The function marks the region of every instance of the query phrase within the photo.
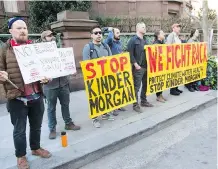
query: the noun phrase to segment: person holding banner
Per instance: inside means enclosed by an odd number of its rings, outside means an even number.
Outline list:
[[[87,60],[96,59],[100,57],[110,56],[112,55],[111,51],[109,47],[106,43],[102,42],[102,32],[100,27],[96,26],[92,28],[91,27],[91,32],[90,30],[92,41],[84,46],[83,51],[83,60]],[[92,122],[94,127],[99,128],[100,128],[101,125],[99,119],[94,117]],[[107,114],[102,115],[102,119],[105,120],[114,120],[114,118],[109,114],[111,113],[107,113]]]
[[[181,44],[181,40],[179,38],[179,34],[181,29],[181,25],[179,24],[173,24],[172,27],[173,32],[168,35],[166,42],[166,44]],[[181,90],[177,87],[173,88],[170,89],[170,94],[175,96],[179,96],[183,91]]]
[[[9,31],[13,38],[7,41],[4,47],[0,49],[0,83],[5,85],[4,87],[8,101],[7,107],[10,114],[11,122],[14,126],[13,135],[15,150],[15,154],[17,158],[17,165],[18,169],[29,169],[29,165],[26,158],[26,132],[27,116],[29,120],[30,130],[30,138],[29,138],[32,155],[39,156],[43,158],[47,158],[51,157],[51,153],[40,146],[41,127],[43,118],[44,110],[43,94],[41,84],[44,83],[48,83],[49,79],[42,79],[40,83],[40,81],[29,84],[24,84],[23,78],[14,52],[13,47],[32,43],[28,38],[28,33],[27,26],[23,19],[19,17],[16,17],[9,19],[8,24]]]
[[[154,36],[155,38],[153,44],[164,44],[165,35],[163,31],[162,30],[158,30],[160,31],[155,32]],[[156,92],[157,100],[158,101],[164,103],[166,101],[168,101],[163,97],[162,93],[164,92],[158,92],[157,94]]]
[[[153,105],[147,101],[146,93],[147,89],[147,64],[145,52],[144,47],[147,44],[143,37],[146,32],[146,27],[144,23],[143,22],[136,24],[136,35],[132,37],[129,41],[127,46],[127,50],[130,54],[131,61],[132,65],[133,78],[134,82],[135,94],[137,101],[137,102],[133,104],[133,110],[139,113],[142,113],[142,111],[139,105],[138,100],[138,93],[142,82],[141,95],[141,106],[144,107],[153,107]]]
[[[109,33],[107,37],[104,42],[110,47],[112,54],[113,55],[119,54],[123,52],[122,49],[122,44],[120,38],[120,30],[118,28],[114,28],[111,27],[107,28],[103,31],[109,31]],[[120,111],[126,111],[126,109],[122,107],[122,108],[117,109]],[[114,110],[113,115],[117,116],[118,114],[116,110],[115,112]]]
[[[199,37],[199,33],[198,29],[192,29],[190,34],[190,38],[188,39],[187,43],[197,43],[199,42],[198,37]],[[201,85],[201,81],[195,81],[197,82],[193,82],[191,83],[185,84],[185,86],[190,92],[199,91],[198,85],[199,86]]]
[[[56,137],[56,127],[57,123],[56,116],[56,109],[57,99],[59,99],[61,106],[62,116],[64,120],[65,124],[65,129],[68,130],[80,130],[80,126],[75,125],[72,121],[70,114],[69,106],[70,102],[70,95],[69,84],[67,76],[63,76],[63,77],[54,78],[48,83],[44,85],[43,86],[43,90],[45,95],[48,102],[48,106],[47,110],[48,116],[48,126],[50,131],[49,138],[50,139],[55,139]],[[55,40],[55,38],[53,34],[54,33],[49,30],[42,32],[41,37],[42,41],[45,42],[50,42],[54,40]]]

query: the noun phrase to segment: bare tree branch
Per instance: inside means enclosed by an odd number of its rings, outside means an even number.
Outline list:
[[[217,22],[218,17],[217,19],[217,15],[214,20],[212,22],[210,26],[210,28],[212,28],[215,22],[216,20]]]
[[[187,8],[185,8],[185,11],[188,15],[189,16],[199,23],[201,27],[203,26],[201,21],[195,16],[188,12]]]

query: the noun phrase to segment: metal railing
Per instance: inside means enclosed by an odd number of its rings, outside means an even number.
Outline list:
[[[41,41],[41,34],[30,34],[28,35],[30,40],[31,40],[35,43],[40,43]],[[0,46],[1,48],[3,44],[10,38],[11,38],[11,34],[0,34]],[[58,47],[62,47],[62,41],[61,37],[62,35],[61,33],[57,33],[55,37],[56,37],[56,42]]]
[[[121,34],[120,38],[122,43],[122,47],[123,51],[126,51],[127,49],[127,44],[131,37],[135,35],[137,33],[121,33]],[[154,33],[146,33],[144,36],[144,38],[147,42],[149,44],[153,44],[154,38]],[[189,33],[182,33],[179,35],[185,39],[188,39],[189,35]],[[104,38],[106,38],[107,34],[106,32],[104,35]],[[171,33],[165,33],[166,37]]]

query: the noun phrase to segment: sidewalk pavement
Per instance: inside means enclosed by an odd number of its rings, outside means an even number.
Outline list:
[[[80,131],[67,131],[68,137],[68,148],[62,148],[61,145],[60,132],[64,130],[64,123],[62,118],[59,103],[57,106],[57,120],[58,124],[57,127],[58,137],[54,140],[49,140],[48,137],[49,131],[47,125],[47,112],[45,111],[42,127],[41,143],[42,147],[49,150],[54,155],[49,159],[43,159],[30,155],[29,143],[27,146],[28,152],[27,157],[30,162],[31,169],[47,169],[54,168],[58,166],[61,168],[69,167],[74,169],[82,166],[107,154],[117,150],[134,142],[141,138],[149,135],[185,117],[188,112],[197,112],[198,110],[217,102],[217,91],[197,92],[192,93],[181,87],[180,87],[184,92],[179,96],[171,96],[167,90],[163,94],[168,101],[165,103],[160,103],[156,101],[156,95],[152,95],[148,97],[148,101],[155,105],[155,107],[149,108],[143,108],[144,113],[138,114],[132,110],[132,105],[127,106],[127,111],[123,112],[120,112],[119,116],[115,117],[116,121],[102,121],[102,128],[97,129],[92,126],[92,122],[89,118],[88,113],[88,105],[85,91],[80,91],[71,93],[71,101],[70,105],[71,115],[75,124],[80,125],[82,127]],[[16,158],[14,155],[14,148],[12,135],[13,133],[13,129],[9,115],[7,112],[5,103],[4,105],[0,105],[0,126],[1,130],[0,135],[0,169],[10,168],[15,169],[16,163]],[[27,133],[30,131],[27,123]],[[28,139],[28,133],[27,135],[27,141]]]

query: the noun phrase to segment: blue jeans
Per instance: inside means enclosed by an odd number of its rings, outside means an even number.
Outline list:
[[[40,148],[40,144],[41,128],[43,118],[44,110],[44,106],[43,97],[41,97],[36,100],[30,101],[27,103],[27,107],[22,101],[15,99],[9,100],[7,106],[8,109],[10,113],[11,121],[14,127],[13,131],[13,135],[15,150],[16,148],[15,153],[16,157],[21,157],[26,155],[26,149],[27,145],[26,140],[26,131],[27,117],[29,120],[30,129],[29,138],[30,146],[31,150],[36,150]]]
[[[70,117],[69,105],[70,101],[70,92],[69,87],[67,84],[66,86],[54,89],[44,90],[44,94],[45,94],[48,105],[47,111],[48,115],[48,126],[50,130],[51,131],[55,131],[56,129],[57,122],[56,117],[56,109],[57,99],[59,99],[61,107],[62,116],[65,123],[66,124],[68,124],[72,122],[72,120]]]

